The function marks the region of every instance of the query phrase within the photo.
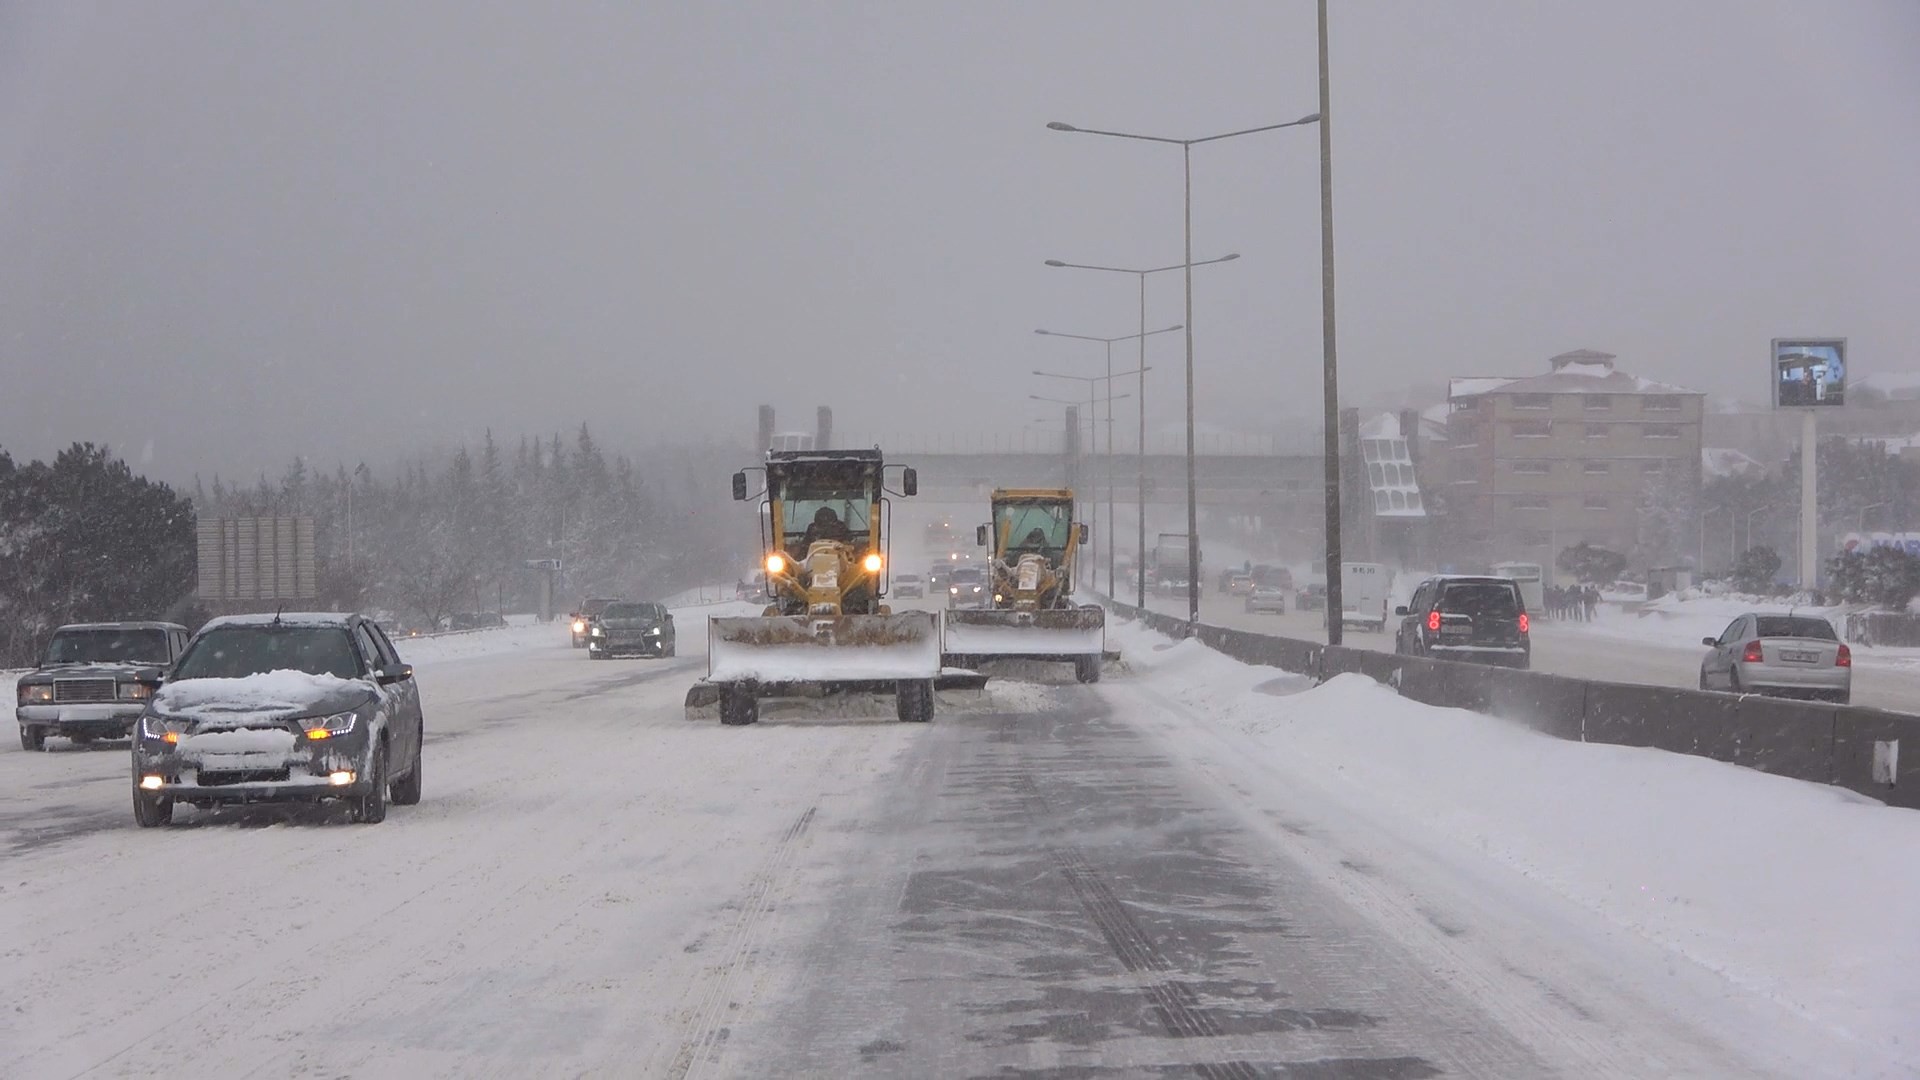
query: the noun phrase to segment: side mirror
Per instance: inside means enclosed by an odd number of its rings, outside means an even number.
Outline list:
[[[745,501],[747,497],[747,479],[744,471],[736,471],[732,477],[732,493],[734,501]]]
[[[411,679],[414,673],[412,666],[405,664],[398,664],[383,669],[376,673],[376,680],[379,685],[390,685]]]
[[[1090,526],[1085,523],[1078,524],[1078,542],[1083,545],[1089,543],[1090,531]]]
[[[1402,605],[1395,607],[1394,612],[1396,616],[1406,616],[1410,614],[1410,609],[1406,606]]]
[[[1713,637],[1704,637],[1702,640],[1702,644],[1709,647],[1717,647],[1718,643],[1717,639]]]
[[[917,481],[917,472],[913,467],[908,467],[903,470],[901,490],[904,496],[912,497],[917,495],[918,488]]]
[[[988,526],[983,524],[976,527],[976,544],[983,547],[988,544]]]

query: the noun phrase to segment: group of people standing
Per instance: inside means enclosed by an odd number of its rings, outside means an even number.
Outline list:
[[[1593,621],[1601,598],[1598,588],[1589,584],[1568,586],[1551,586],[1545,589],[1545,599],[1549,617],[1556,620],[1583,621]]]

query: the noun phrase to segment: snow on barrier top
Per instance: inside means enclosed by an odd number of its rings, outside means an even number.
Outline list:
[[[1615,683],[1348,648],[1203,624],[1191,625],[1183,619],[1110,601],[1114,611],[1171,637],[1195,637],[1208,647],[1248,663],[1274,667],[1323,681],[1344,673],[1362,674],[1394,688],[1401,696],[1432,705],[1461,708],[1503,717],[1562,739],[1661,749],[1741,765],[1772,774],[1840,786],[1894,806],[1920,809],[1920,716],[1854,706],[1841,706],[1655,686]]]

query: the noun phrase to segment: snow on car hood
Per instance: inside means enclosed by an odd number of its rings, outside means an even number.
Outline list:
[[[258,721],[305,715],[324,715],[358,708],[373,692],[371,684],[364,680],[284,670],[244,677],[189,679],[167,684],[155,694],[152,704],[156,713],[193,718],[202,729],[239,728]]]

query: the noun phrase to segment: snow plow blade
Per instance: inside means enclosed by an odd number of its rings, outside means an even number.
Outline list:
[[[1001,610],[955,610],[947,612],[942,654],[947,663],[963,667],[994,659],[1067,660],[1077,657],[1099,657],[1105,653],[1104,632],[1105,610],[1091,606],[1071,609],[1028,612]]]
[[[796,683],[891,682],[902,680],[931,679],[940,673],[938,619],[931,612],[904,612],[887,615],[851,615],[829,618],[781,617],[714,617],[709,620],[709,681],[766,684]]]

